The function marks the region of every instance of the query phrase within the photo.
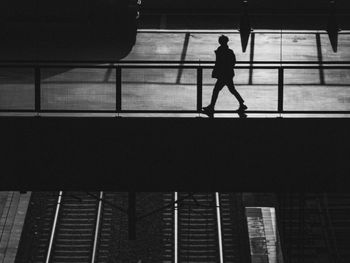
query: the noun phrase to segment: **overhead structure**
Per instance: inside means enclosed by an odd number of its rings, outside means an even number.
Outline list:
[[[336,16],[335,0],[331,0],[330,3],[330,13],[328,19],[327,29],[327,33],[329,37],[332,48],[334,52],[337,52],[338,44],[338,32],[340,31]]]
[[[244,0],[242,4],[242,14],[240,18],[240,22],[239,29],[241,39],[242,51],[243,52],[247,51],[246,50],[249,39],[250,34],[252,30],[248,13],[248,1],[246,0]]]
[[[137,31],[137,18],[140,14],[141,1],[133,0],[77,0],[73,1],[65,0],[54,0],[50,1],[40,0],[23,0],[11,1],[0,1],[0,58],[6,60],[50,61],[65,60],[119,60],[128,55],[135,43]]]

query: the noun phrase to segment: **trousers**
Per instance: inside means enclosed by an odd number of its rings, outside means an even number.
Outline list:
[[[225,85],[227,86],[229,90],[235,97],[238,100],[239,104],[243,104],[244,102],[244,100],[243,99],[235,88],[232,78],[229,78],[225,79],[218,79],[216,83],[215,84],[212,95],[211,100],[210,106],[214,109],[218,96],[219,93]]]

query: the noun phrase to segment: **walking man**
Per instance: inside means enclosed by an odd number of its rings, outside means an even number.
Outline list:
[[[215,49],[216,58],[215,65],[212,73],[212,77],[217,79],[216,83],[214,87],[210,103],[207,107],[203,107],[203,112],[210,117],[213,117],[215,105],[220,91],[226,85],[231,93],[235,96],[239,103],[238,112],[242,112],[247,109],[243,99],[235,88],[233,81],[234,74],[234,67],[236,62],[236,58],[234,52],[229,48],[227,44],[229,40],[227,36],[221,35],[218,40],[220,45],[216,51]]]

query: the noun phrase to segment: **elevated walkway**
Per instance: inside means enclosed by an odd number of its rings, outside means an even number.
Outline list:
[[[181,114],[192,114],[192,116],[201,116],[202,107],[209,103],[214,82],[210,77],[214,61],[161,61],[131,60],[127,61],[58,61],[28,62],[24,61],[2,62],[1,67],[4,73],[1,89],[0,113],[30,113],[36,116],[44,116],[49,113],[57,115],[82,113],[87,114],[112,114],[112,116],[123,116],[123,114],[143,114],[140,116],[149,116],[149,114],[172,114],[177,118]],[[346,116],[350,113],[350,94],[347,87],[350,65],[349,61],[238,61],[235,70],[237,75],[235,84],[237,89],[242,95],[248,106],[247,114],[262,114],[266,116],[281,117],[288,114],[310,115],[315,114]],[[220,95],[216,113],[235,113],[235,103],[234,97],[225,90]]]
[[[341,34],[338,53],[333,53],[326,32],[261,32],[250,39],[246,53],[241,52],[238,31],[228,33],[238,60],[235,81],[236,87],[248,104],[247,119],[238,119],[234,110],[238,106],[227,90],[223,90],[218,100],[216,119],[209,120],[202,116],[200,109],[209,102],[214,80],[210,77],[218,36],[222,31],[202,32],[151,32],[139,33],[134,49],[124,61],[66,61],[56,62],[2,61],[0,108],[2,112],[0,136],[4,150],[1,157],[9,179],[0,186],[4,189],[33,189],[50,190],[93,188],[127,191],[133,189],[145,191],[195,191],[239,191],[313,190],[346,191],[349,186],[346,173],[349,154],[348,117],[350,109],[349,73],[350,59],[348,49],[350,39],[348,33]],[[287,116],[323,117],[319,118],[275,118]],[[24,116],[42,116],[37,118],[28,118]],[[78,118],[61,118],[71,115]],[[258,116],[274,118],[257,119]]]

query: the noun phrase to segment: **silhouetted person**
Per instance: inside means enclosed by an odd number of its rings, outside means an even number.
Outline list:
[[[238,111],[238,112],[242,112],[247,109],[243,99],[240,95],[235,88],[233,81],[234,74],[234,67],[236,62],[236,58],[234,52],[229,48],[227,44],[229,40],[227,36],[221,35],[218,40],[220,45],[216,51],[215,49],[216,58],[215,65],[212,73],[212,77],[218,79],[214,87],[212,95],[210,104],[206,107],[203,108],[203,112],[209,116],[209,117],[213,117],[215,105],[220,91],[226,85],[231,93],[235,96],[238,101],[240,105]]]

